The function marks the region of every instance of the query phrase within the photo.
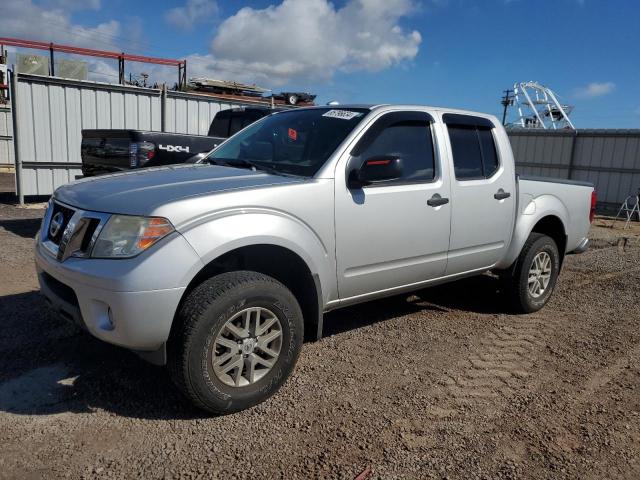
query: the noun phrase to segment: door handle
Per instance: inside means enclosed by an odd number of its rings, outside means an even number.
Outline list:
[[[435,207],[443,205],[449,203],[449,199],[444,197],[442,197],[438,194],[436,192],[428,201],[427,199],[427,204],[432,207]]]
[[[508,192],[506,192],[501,188],[494,194],[494,198],[497,200],[502,200],[510,197],[512,195]]]

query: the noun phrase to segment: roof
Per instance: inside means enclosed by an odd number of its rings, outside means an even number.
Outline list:
[[[428,105],[414,104],[339,104],[337,105],[321,105],[306,107],[303,108],[338,108],[342,109],[355,108],[373,110],[385,108],[386,109],[400,109],[404,108],[409,109],[428,109],[438,111],[442,111],[446,113],[454,113],[459,114],[494,118],[494,115],[482,112],[445,107]]]
[[[640,129],[563,129],[540,129],[542,128],[533,129],[510,126],[506,128],[508,135],[531,136],[583,136],[587,135],[608,136],[620,136],[633,137],[640,136]]]

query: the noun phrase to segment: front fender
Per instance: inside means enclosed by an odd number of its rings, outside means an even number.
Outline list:
[[[507,268],[512,265],[519,255],[526,241],[536,224],[542,219],[549,216],[555,216],[561,221],[566,235],[569,222],[569,214],[568,210],[562,201],[557,197],[553,195],[542,195],[534,198],[530,195],[523,195],[521,199],[522,200],[518,215],[512,240],[506,255],[495,267],[501,269]]]
[[[192,246],[205,265],[231,251],[247,246],[265,244],[283,247],[295,253],[305,262],[312,274],[318,276],[323,294],[323,305],[337,293],[333,244],[323,238],[309,225],[297,217],[281,211],[261,208],[240,208],[216,213],[189,225],[183,226],[179,231]]]

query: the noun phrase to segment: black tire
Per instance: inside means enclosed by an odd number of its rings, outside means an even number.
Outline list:
[[[292,105],[296,105],[298,102],[298,96],[294,94],[290,94],[287,99],[289,104]]]
[[[520,313],[530,313],[540,310],[549,300],[553,292],[560,269],[560,257],[556,243],[552,238],[546,235],[533,232],[525,243],[518,258],[515,263],[509,270],[503,271],[501,276],[505,287],[505,291],[514,310]],[[550,264],[551,270],[549,282],[544,290],[538,297],[534,297],[529,288],[529,273],[535,258],[542,252],[546,252],[551,260]]]
[[[236,271],[218,275],[207,280],[193,290],[183,303],[168,345],[168,365],[171,377],[179,389],[198,407],[218,415],[233,413],[253,406],[267,399],[278,390],[292,372],[300,352],[304,336],[304,325],[302,312],[293,294],[282,284],[269,276],[249,271]],[[271,370],[254,383],[238,387],[225,384],[214,371],[213,362],[216,338],[229,318],[249,307],[267,308],[278,318],[281,328],[280,353]]]

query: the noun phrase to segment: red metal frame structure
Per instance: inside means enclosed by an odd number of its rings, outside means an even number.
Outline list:
[[[123,85],[125,80],[124,67],[124,62],[128,61],[154,64],[178,67],[178,84],[179,90],[186,86],[186,60],[180,60],[127,54],[123,52],[114,52],[64,45],[44,42],[3,37],[0,37],[0,45],[4,45],[49,51],[50,55],[50,61],[51,75],[54,76],[54,52],[59,52],[83,55],[106,58],[117,59],[119,67],[119,83]]]

